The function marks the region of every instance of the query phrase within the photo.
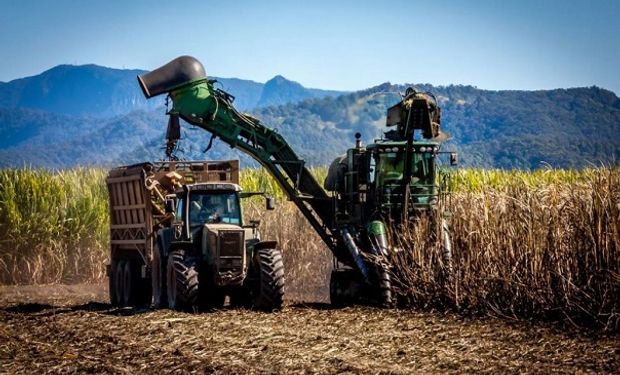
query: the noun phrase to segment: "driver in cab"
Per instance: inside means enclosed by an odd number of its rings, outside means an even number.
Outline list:
[[[190,220],[193,225],[201,225],[204,223],[220,223],[222,220],[222,216],[225,211],[225,205],[216,197],[203,196],[196,200],[192,200],[190,208]]]

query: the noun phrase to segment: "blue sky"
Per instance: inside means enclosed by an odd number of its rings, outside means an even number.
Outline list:
[[[431,1],[268,1],[178,1],[0,0],[0,82],[36,74],[59,64],[95,64],[113,67],[153,69],[179,55],[188,54],[200,58],[210,75],[250,79],[263,82],[278,74],[311,87],[346,90],[362,89],[387,81],[395,83],[469,84],[486,89],[540,89],[597,85],[620,93],[620,0],[458,1],[437,0]]]

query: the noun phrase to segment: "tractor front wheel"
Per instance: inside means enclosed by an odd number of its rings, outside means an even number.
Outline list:
[[[196,263],[192,258],[187,256],[183,250],[175,250],[169,254],[167,264],[167,295],[168,305],[171,309],[180,310],[191,310],[198,306],[199,298],[199,281]]]
[[[252,306],[256,309],[266,311],[280,310],[283,304],[284,287],[285,283],[284,278],[284,267],[281,252],[277,249],[260,249],[255,253],[254,262],[256,276],[251,289],[251,293]]]

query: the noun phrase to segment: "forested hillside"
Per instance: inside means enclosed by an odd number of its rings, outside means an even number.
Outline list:
[[[37,76],[0,84],[0,126],[3,136],[0,141],[0,166],[23,166],[64,167],[78,165],[114,165],[162,158],[166,120],[163,99],[145,102],[135,82],[135,75],[141,71],[117,70],[90,65],[82,67],[60,66]],[[443,149],[459,151],[462,164],[466,166],[535,169],[547,164],[555,167],[580,167],[620,160],[620,100],[613,92],[597,87],[531,91],[492,91],[457,85],[435,87],[427,84],[413,85],[417,90],[433,92],[442,108],[442,127],[452,136]],[[386,109],[397,102],[408,85],[382,84],[369,89],[341,95],[337,92],[304,88],[299,84],[278,76],[264,84],[240,79],[221,79],[217,85],[236,96],[235,104],[239,109],[249,111],[268,126],[277,129],[309,164],[326,164],[353,144],[353,133],[361,132],[366,143],[383,135]],[[211,135],[185,124],[179,157],[190,159],[238,157],[238,153],[216,140],[208,154],[203,153]]]

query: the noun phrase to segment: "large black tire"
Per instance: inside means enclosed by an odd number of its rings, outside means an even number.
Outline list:
[[[332,270],[330,278],[330,301],[333,307],[343,307],[353,305],[355,302],[355,295],[359,294],[360,283],[356,277],[355,270],[339,268]]]
[[[134,274],[136,277],[136,289],[134,294],[135,298],[135,306],[143,308],[144,307],[148,307],[151,305],[152,297],[152,288],[151,281],[150,277],[144,278],[141,277],[141,269],[144,263],[140,262],[134,264]],[[147,270],[148,273],[148,267]]]
[[[136,298],[137,280],[131,260],[123,261],[123,267],[121,271],[123,280],[122,284],[123,288],[122,299],[122,306],[134,306]]]
[[[389,307],[393,306],[393,298],[391,280],[389,270],[385,265],[377,263],[370,268],[373,272],[370,285],[364,281],[358,271],[348,268],[337,268],[332,271],[330,279],[330,302],[335,307],[343,307],[357,304],[366,305],[376,305],[384,307]]]
[[[393,298],[392,289],[392,285],[389,267],[385,263],[380,263],[376,265],[377,280],[378,284],[378,289],[377,304],[383,307],[392,307],[394,303]]]
[[[153,255],[151,267],[151,277],[153,301],[154,308],[164,308],[168,306],[166,286],[166,274],[167,264],[166,259],[162,257],[161,251],[156,244],[153,251]]]
[[[151,300],[151,293],[150,278],[143,279],[140,272],[142,263],[137,260],[128,259],[119,261],[115,272],[116,274],[115,283],[116,297],[118,300],[118,306],[144,307],[149,305]]]
[[[259,310],[268,311],[278,310],[282,308],[284,292],[284,267],[281,252],[277,249],[261,249],[255,252],[254,259],[254,264],[256,273],[256,277],[253,281],[250,294],[251,295],[252,307]]]
[[[197,268],[195,260],[187,256],[183,250],[175,250],[169,254],[167,264],[167,280],[167,296],[169,308],[177,310],[195,310],[199,305],[199,275],[196,269]]]
[[[116,284],[116,276],[115,272],[116,272],[117,263],[118,263],[116,259],[112,259],[110,266],[110,269],[108,277],[109,285],[109,294],[110,302],[112,306],[117,306],[119,305],[119,301],[117,297]]]
[[[115,289],[116,302],[115,306],[119,307],[123,306],[124,296],[124,270],[125,260],[118,260],[113,270]]]

